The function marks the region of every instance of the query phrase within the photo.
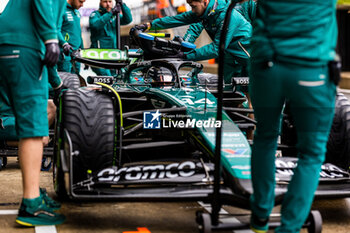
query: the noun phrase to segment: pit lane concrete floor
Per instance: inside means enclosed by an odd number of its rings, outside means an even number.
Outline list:
[[[53,232],[64,233],[72,233],[81,232],[88,233],[92,232],[125,233],[130,233],[143,232],[139,228],[143,227],[149,229],[143,233],[173,233],[178,232],[185,233],[198,232],[195,220],[195,212],[204,208],[198,202],[182,203],[158,203],[154,202],[136,203],[128,202],[124,203],[85,203],[63,202],[60,212],[66,215],[67,221],[63,224],[50,229],[34,228],[25,228],[20,226],[15,223],[16,213],[22,193],[20,170],[16,158],[9,158],[9,163],[5,169],[0,172],[0,233],[25,233],[42,232],[49,233]],[[324,233],[345,233],[349,232],[350,226],[350,198],[346,199],[328,200],[316,201],[312,208],[320,210],[324,221],[323,230]],[[41,186],[46,187],[50,195],[54,197],[52,182],[52,172],[41,172]],[[244,214],[249,212],[229,206],[224,206],[225,211],[229,213]],[[241,221],[247,221],[248,217],[237,217]],[[247,230],[236,231],[234,232],[247,233],[252,232]],[[278,212],[278,208],[275,208],[274,212]],[[4,213],[5,210],[11,211],[8,213]],[[307,232],[304,228],[301,232]],[[224,233],[233,232],[231,231],[225,231]]]

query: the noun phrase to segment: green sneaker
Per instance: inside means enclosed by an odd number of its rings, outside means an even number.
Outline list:
[[[253,214],[252,213],[250,220],[250,227],[253,232],[258,233],[266,233],[268,230],[268,223],[269,219],[261,219],[256,216]]]
[[[61,204],[55,201],[51,198],[48,195],[45,188],[40,188],[40,195],[45,202],[46,205],[53,210],[59,210],[61,208]]]
[[[25,226],[30,226],[51,225],[55,225],[63,223],[65,220],[65,216],[54,212],[54,211],[47,206],[43,198],[40,196],[33,199],[27,199],[23,198],[22,201],[16,221],[19,224]]]

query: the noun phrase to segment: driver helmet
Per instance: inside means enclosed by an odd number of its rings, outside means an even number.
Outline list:
[[[159,85],[171,85],[173,82],[174,84],[175,79],[172,74],[170,70],[163,67],[153,66],[149,68],[146,74],[146,78],[149,83]]]

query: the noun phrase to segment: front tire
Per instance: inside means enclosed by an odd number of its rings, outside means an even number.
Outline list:
[[[73,152],[79,152],[73,159],[73,183],[81,181],[87,178],[88,174],[96,172],[103,168],[112,166],[115,158],[115,153],[114,149],[115,143],[115,133],[116,129],[115,120],[115,114],[113,101],[111,97],[103,93],[91,90],[81,89],[76,90],[69,90],[65,92],[62,98],[63,103],[62,114],[62,127],[67,130],[72,141]]]

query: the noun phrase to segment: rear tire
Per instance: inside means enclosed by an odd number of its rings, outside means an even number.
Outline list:
[[[87,178],[87,171],[90,170],[94,173],[102,169],[113,165],[115,140],[115,113],[112,98],[100,92],[82,89],[77,90],[69,90],[65,92],[62,98],[63,102],[62,115],[62,129],[65,128],[68,132],[72,141],[73,151],[79,151],[79,154],[73,158],[73,184]]]
[[[347,171],[349,170],[350,160],[350,103],[348,99],[341,93],[337,93],[336,100],[335,113],[331,130],[329,136],[327,146],[326,161],[344,169]]]
[[[75,74],[67,72],[58,72],[58,74],[60,77],[62,81],[64,86],[69,89],[77,89],[81,86],[80,83],[79,77]]]

